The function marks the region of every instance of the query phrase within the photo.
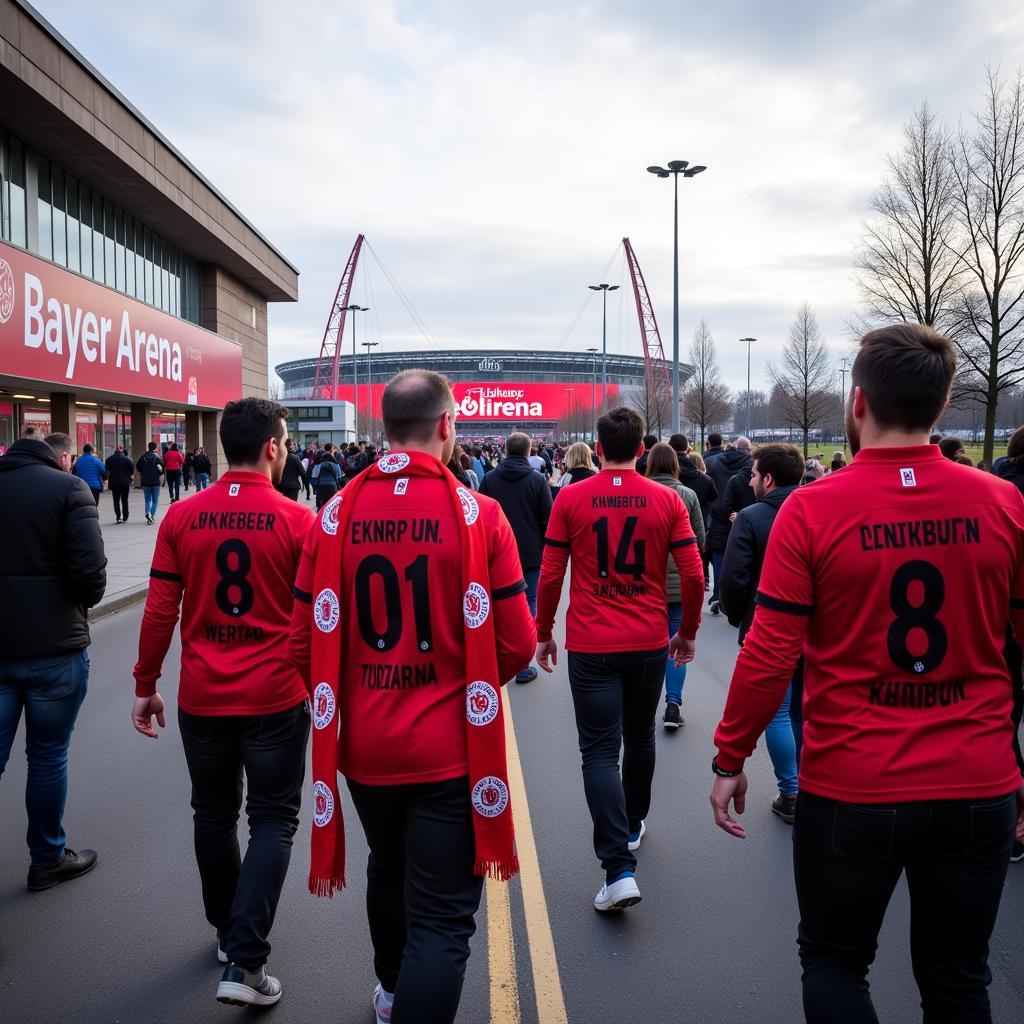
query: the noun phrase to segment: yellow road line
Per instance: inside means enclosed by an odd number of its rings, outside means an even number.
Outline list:
[[[487,921],[490,986],[490,1024],[520,1024],[521,1019],[508,883],[488,877],[486,881]]]
[[[503,700],[508,768],[527,933],[536,1001],[538,1024],[567,1024],[567,1017],[539,864],[522,768],[511,711],[507,700]],[[492,1012],[492,1022],[498,1023]]]

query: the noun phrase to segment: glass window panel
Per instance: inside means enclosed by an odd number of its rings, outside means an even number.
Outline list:
[[[100,282],[105,281],[104,261],[103,205],[101,197],[93,193],[92,201],[93,265],[93,279]]]
[[[84,185],[79,185],[79,199],[81,268],[82,273],[91,277],[93,272],[93,244],[91,223],[92,219],[92,199],[90,189]]]
[[[22,247],[27,247],[27,236],[25,176],[25,157],[23,144],[18,139],[8,138],[9,188],[10,241]]]
[[[66,180],[67,216],[67,242],[68,264],[69,269],[76,271],[81,270],[80,255],[80,230],[78,184],[77,180],[68,175]]]
[[[166,312],[170,312],[170,285],[169,274],[167,265],[168,261],[167,244],[161,238],[159,247],[160,252],[161,286],[161,301],[160,306]]]
[[[8,240],[10,232],[10,215],[9,210],[10,202],[8,178],[9,179],[7,138],[6,134],[0,129],[0,238]]]
[[[154,304],[154,277],[153,254],[153,243],[151,231],[147,227],[144,231],[145,263],[145,301],[150,304]]]
[[[51,164],[52,170],[53,243],[53,261],[67,267],[67,234],[65,188],[65,176],[63,170]]]
[[[39,255],[47,259],[53,259],[52,214],[51,198],[52,192],[49,161],[40,157],[38,161],[38,198],[37,203],[39,243]]]
[[[116,286],[114,227],[114,213],[113,204],[103,199],[104,223],[104,282],[111,287]]]
[[[144,300],[145,264],[143,252],[143,229],[141,223],[135,222],[135,237],[133,246],[135,266],[135,289],[134,294],[137,299]]]
[[[119,208],[114,208],[115,246],[115,287],[124,293],[126,284],[125,222],[124,212]]]
[[[133,243],[135,227],[134,219],[125,214],[125,246],[126,274],[125,291],[130,296],[134,296],[135,286],[135,261],[133,249]]]

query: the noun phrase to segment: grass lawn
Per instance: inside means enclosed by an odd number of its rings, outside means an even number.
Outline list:
[[[813,445],[809,446],[809,453],[812,457],[816,452],[824,452],[826,469],[833,452],[841,449],[841,445],[833,444],[825,447],[820,447],[816,449]],[[983,449],[981,445],[974,446],[969,444],[964,444],[965,455],[975,464],[982,458]],[[1006,454],[1006,444],[1002,441],[996,441],[993,458],[997,459]],[[848,461],[851,457],[848,446],[845,453]]]

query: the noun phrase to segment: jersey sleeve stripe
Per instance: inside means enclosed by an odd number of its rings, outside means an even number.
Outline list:
[[[563,541],[547,537],[544,537],[544,544],[548,546],[567,549],[571,548],[571,544],[567,541]]]
[[[151,568],[150,573],[151,578],[174,582],[182,582],[182,578],[179,574],[168,572],[154,568]]]
[[[493,590],[491,596],[493,600],[500,600],[512,597],[521,593],[524,593],[527,589],[527,585],[525,579],[520,579],[519,581],[511,585]]]
[[[766,608],[794,615],[809,616],[813,610],[813,606],[779,599],[758,591],[756,595],[756,603]]]
[[[298,588],[293,586],[292,591],[294,597],[303,602],[312,605],[313,597],[312,593],[304,591]]]
[[[669,545],[669,549],[676,549],[684,547],[688,545],[697,543],[696,537],[690,537],[671,542]]]
[[[1024,609],[1024,598],[1011,598],[1010,604],[1011,608],[1016,609]]]

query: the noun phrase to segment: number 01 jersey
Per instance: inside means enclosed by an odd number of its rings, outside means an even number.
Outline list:
[[[1011,685],[1003,654],[1007,625],[1024,626],[1024,500],[1014,487],[990,475],[945,460],[936,446],[863,449],[849,467],[793,493],[774,522],[759,587],[754,623],[739,656],[724,716],[716,735],[721,767],[738,768],[776,710],[801,646],[805,655],[804,728],[800,788],[830,799],[870,803],[997,796],[1012,790],[1022,783],[1012,750]]]
[[[306,695],[304,683],[288,652],[293,592],[302,546],[313,518],[312,510],[279,494],[266,477],[256,473],[230,471],[212,487],[170,506],[160,526],[152,562],[150,588],[141,629],[139,659],[134,671],[137,696],[152,695],[174,630],[182,597],[181,670],[178,703],[184,711],[197,715],[263,715],[282,711],[302,701]]]

